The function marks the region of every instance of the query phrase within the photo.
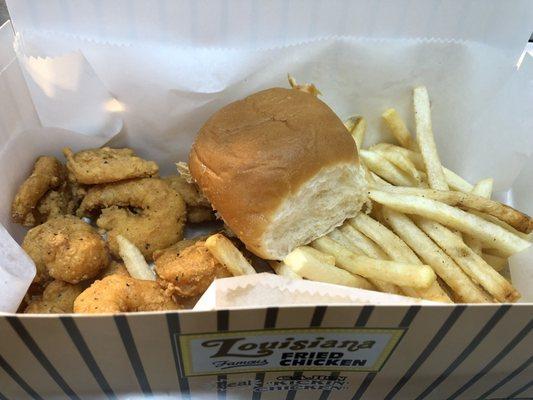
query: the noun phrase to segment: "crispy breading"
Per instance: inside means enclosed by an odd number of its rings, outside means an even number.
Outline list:
[[[157,165],[154,161],[147,161],[137,156],[132,149],[127,148],[119,149],[115,149],[107,147],[86,150],[75,153],[69,148],[62,149],[67,161],[67,167],[69,171],[74,177],[77,182],[83,184],[101,184],[115,182],[128,179],[157,176],[159,169]]]
[[[114,260],[112,260],[108,267],[102,271],[100,275],[100,279],[102,279],[106,277],[106,276],[115,275],[130,276],[130,275],[123,262],[119,262]]]
[[[74,312],[79,313],[111,313],[145,311],[173,310],[181,308],[172,298],[171,295],[160,287],[157,282],[144,280],[139,280],[126,276],[114,274],[96,281],[87,289],[77,297],[74,303]]]
[[[66,173],[64,167],[55,157],[41,156],[36,161],[31,175],[27,178],[19,188],[17,193],[12,203],[11,212],[12,219],[16,222],[29,227],[35,226],[39,221],[35,213],[38,202],[50,189],[58,188],[66,180]]]
[[[214,279],[232,276],[228,270],[214,258],[205,245],[205,242],[201,241],[177,251],[175,247],[166,250],[159,254],[155,262],[155,270],[160,279],[161,284],[178,296],[184,298],[199,296],[205,292]]]
[[[95,277],[109,262],[108,250],[104,241],[94,228],[74,216],[59,216],[29,230],[23,242],[22,247],[35,262],[37,270],[35,282],[41,282],[49,277],[74,284],[87,279]]]
[[[212,208],[209,202],[201,192],[197,185],[193,183],[188,182],[183,176],[179,175],[175,175],[161,178],[169,184],[171,188],[178,192],[184,200],[187,206],[204,207]]]
[[[28,305],[24,311],[24,313],[73,313],[73,305],[75,300],[83,290],[82,284],[73,285],[59,280],[54,280],[49,283],[44,290],[42,297],[32,300]]]
[[[186,217],[186,207],[184,201],[178,193],[171,189],[167,182],[155,178],[139,179],[92,187],[82,202],[78,210],[78,216],[90,216],[95,211],[101,210],[101,215],[97,218],[96,222],[99,227],[107,231],[109,245],[112,253],[116,258],[120,257],[116,236],[122,235],[140,249],[146,259],[151,261],[153,251],[163,249],[177,242],[182,238]]]

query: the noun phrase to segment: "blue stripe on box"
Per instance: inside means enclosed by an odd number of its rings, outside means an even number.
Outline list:
[[[131,365],[142,391],[146,395],[151,395],[152,391],[149,383],[141,360],[127,320],[124,315],[118,315],[113,317],[120,335]]]
[[[529,333],[533,327],[533,321],[530,321],[493,359],[483,368],[466,383],[449,397],[448,400],[454,400],[485,375],[498,363],[518,345]]]
[[[274,328],[276,324],[278,312],[280,310],[276,307],[269,307],[266,311],[265,319],[264,324],[264,328],[267,329]],[[257,373],[255,377],[256,385],[253,385],[259,388],[263,387],[265,377],[265,373],[263,372],[261,373]],[[262,395],[262,391],[254,391],[252,395],[252,400],[260,400]]]
[[[453,310],[442,326],[435,335],[419,356],[403,376],[396,384],[390,392],[385,396],[384,400],[392,400],[396,395],[417,371],[444,338],[459,318],[466,308],[467,307],[462,305],[460,306],[455,306]]]
[[[327,306],[316,306],[313,313],[311,320],[308,327],[319,327],[321,324],[327,309]],[[296,381],[301,379],[303,375],[303,371],[294,372],[291,380]],[[286,400],[293,400],[296,394],[296,390],[292,389],[287,392]]]
[[[6,319],[13,329],[17,334],[44,369],[70,399],[78,400],[79,398],[70,386],[66,382],[48,359],[46,356],[17,317],[7,317]]]
[[[34,389],[30,387],[27,383],[11,366],[0,354],[0,366],[28,395],[34,399],[40,400],[44,400]]]
[[[227,331],[229,327],[229,310],[221,310],[217,312],[217,331]],[[225,374],[218,374],[217,377],[217,399],[226,399],[226,395],[227,387],[226,389],[227,375]],[[219,384],[223,382],[223,385]]]
[[[505,378],[501,381],[482,394],[477,400],[483,400],[487,398],[491,394],[501,387],[503,386],[523,371],[532,364],[533,360],[533,356],[530,356],[528,360],[523,363]]]
[[[7,397],[0,392],[0,400],[9,400]]]
[[[182,360],[181,347],[179,341],[179,339],[175,336],[181,334],[181,326],[179,317],[179,313],[168,313],[166,315],[170,338],[173,345],[172,346],[173,355],[181,394],[183,399],[190,399],[190,390],[188,378],[185,375],[182,364]]]
[[[528,389],[533,386],[533,380],[531,380],[531,381],[515,391],[505,398],[510,400],[513,399],[517,399],[520,394]]]
[[[104,393],[111,399],[117,399],[113,391],[99,367],[96,361],[72,317],[60,317],[60,320],[78,351],[94,378]]]
[[[367,375],[352,398],[352,400],[357,400],[361,398],[373,381],[377,374],[377,373],[373,372],[367,374]],[[408,328],[420,310],[422,306],[410,306],[402,320],[399,325],[400,328]]]
[[[504,305],[500,307],[472,340],[470,343],[461,353],[436,380],[429,385],[415,400],[421,400],[425,398],[443,382],[483,341],[487,335],[491,332],[494,327],[510,309],[510,305]]]

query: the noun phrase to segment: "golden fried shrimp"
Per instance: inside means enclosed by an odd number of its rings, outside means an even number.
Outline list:
[[[232,276],[228,270],[214,258],[205,245],[205,242],[201,241],[187,247],[180,251],[176,251],[172,248],[159,254],[155,262],[155,270],[160,279],[160,283],[176,295],[184,298],[193,297],[203,294],[214,279],[228,277]]]
[[[156,176],[159,169],[155,162],[145,160],[137,156],[132,149],[125,148],[121,149],[114,149],[107,147],[85,150],[74,154],[70,148],[63,149],[63,153],[67,159],[67,167],[69,171],[74,177],[77,182],[83,184],[99,184],[115,182],[128,179],[148,177]]]
[[[83,286],[80,284],[73,285],[62,281],[54,280],[49,283],[44,290],[42,297],[31,301],[23,312],[26,313],[72,313],[74,301],[83,292]]]
[[[161,178],[169,184],[172,189],[179,193],[187,205],[188,206],[205,207],[212,208],[209,202],[201,192],[199,188],[196,184],[188,182],[183,176],[179,175],[175,175]]]
[[[113,260],[112,260],[108,267],[101,272],[99,280],[100,279],[102,279],[108,276],[113,275],[130,276],[130,275],[124,264],[124,263]]]
[[[96,222],[99,227],[107,231],[109,244],[111,251],[116,258],[120,257],[118,244],[116,239],[118,235],[122,235],[140,249],[146,259],[151,260],[153,251],[166,248],[182,239],[186,216],[185,204],[180,195],[176,192],[164,181],[154,178],[146,178],[134,180],[114,183],[91,188],[82,202],[78,211],[78,216],[90,216],[92,212],[101,209],[102,211]]]
[[[198,223],[210,221],[215,221],[216,217],[215,213],[211,208],[203,207],[196,207],[187,207],[187,220],[192,223]]]
[[[43,224],[29,230],[23,242],[22,247],[35,262],[37,270],[37,274],[34,281],[41,282],[50,277],[70,283],[75,284],[83,280],[95,277],[109,262],[109,257],[105,242],[92,226],[73,216],[61,216],[49,220]]]
[[[119,275],[110,275],[101,280],[97,280],[77,297],[74,303],[74,313],[107,313],[166,310],[174,310],[181,307],[174,302],[170,294],[166,293],[155,281],[140,280],[125,276]]]
[[[162,179],[168,183],[172,189],[179,193],[184,200],[187,206],[187,220],[192,223],[198,223],[208,221],[212,221],[216,219],[215,214],[209,202],[201,192],[197,185],[188,181],[184,176],[178,175],[168,176]]]
[[[170,246],[164,249],[155,251],[153,254],[153,259],[155,260],[165,253],[170,252],[174,252],[178,253],[186,248],[191,246],[200,241],[204,241],[211,235],[202,235],[189,239],[185,239],[181,240]]]
[[[28,177],[20,187],[13,201],[11,209],[12,219],[16,222],[29,227],[35,226],[38,222],[34,213],[39,200],[51,189],[59,187],[65,181],[66,175],[64,167],[55,157],[41,156],[36,161],[31,175]]]

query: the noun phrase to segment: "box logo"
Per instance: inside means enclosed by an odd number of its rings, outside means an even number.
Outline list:
[[[175,345],[179,345],[183,358],[182,362],[184,375],[189,376],[251,372],[305,370],[372,371],[379,371],[403,334],[404,329],[386,329],[356,328],[342,329],[312,328],[307,329],[247,331],[206,334],[175,335]]]

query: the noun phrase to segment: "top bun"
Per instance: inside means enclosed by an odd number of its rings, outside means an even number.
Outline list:
[[[329,107],[313,95],[295,89],[271,88],[230,104],[215,113],[200,130],[190,153],[189,165],[192,176],[225,222],[253,253],[263,258],[281,260],[295,247],[306,244],[330,231],[358,213],[366,199],[366,185],[359,164],[355,142],[341,121]]]

